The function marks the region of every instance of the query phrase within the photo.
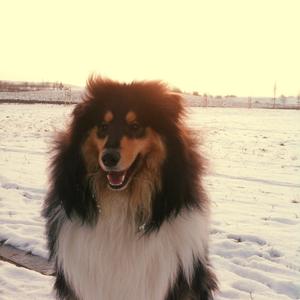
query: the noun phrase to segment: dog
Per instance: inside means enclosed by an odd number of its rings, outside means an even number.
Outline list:
[[[205,161],[197,149],[197,141],[184,122],[185,111],[182,97],[178,94],[174,93],[161,81],[146,81],[127,83],[121,83],[94,75],[89,78],[82,101],[74,108],[68,128],[56,137],[50,169],[50,185],[43,209],[43,215],[46,219],[46,230],[50,259],[54,261],[56,273],[54,288],[57,299],[79,300],[173,300],[212,299],[217,286],[216,277],[211,267],[208,255],[209,217],[209,201],[202,184],[202,179],[205,169]]]

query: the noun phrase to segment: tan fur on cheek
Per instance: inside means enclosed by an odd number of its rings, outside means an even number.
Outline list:
[[[97,127],[94,127],[89,133],[87,138],[82,147],[82,152],[87,169],[88,173],[93,172],[94,172],[99,169],[99,156],[103,149],[106,142],[107,138],[103,139],[99,139],[97,135]]]
[[[161,138],[155,131],[150,128],[146,128],[146,134],[144,138],[134,139],[130,139],[127,137],[123,137],[121,140],[121,164],[123,168],[129,168],[139,153],[144,157],[148,157],[147,161],[146,161],[149,168],[155,168],[157,164],[165,159],[166,153],[165,147],[163,142]]]
[[[162,164],[166,157],[166,148],[162,138],[159,136],[160,135],[150,128],[147,128],[147,133],[148,147],[144,150],[146,150],[147,157],[146,161],[148,169],[152,170],[160,168],[161,164]]]
[[[152,196],[155,191],[160,189],[161,183],[161,167],[166,157],[166,147],[161,137],[153,130],[147,127],[145,136],[143,139],[139,139],[128,141],[127,147],[129,147],[128,152],[135,147],[134,151],[135,155],[140,154],[142,155],[142,162],[137,172],[133,178],[130,187],[130,199],[129,208],[131,212],[131,215],[135,216],[135,221],[137,225],[140,225],[147,222],[151,216],[151,204]]]

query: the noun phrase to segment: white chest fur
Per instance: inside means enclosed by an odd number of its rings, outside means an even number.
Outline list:
[[[207,246],[208,228],[208,216],[196,210],[189,212],[185,211],[171,222],[165,222],[157,233],[153,233],[147,236],[139,235],[129,223],[120,206],[110,218],[100,218],[95,227],[83,225],[79,222],[67,221],[63,226],[59,236],[59,244],[57,254],[59,264],[64,271],[65,276],[81,299],[86,300],[163,300],[176,277],[180,264],[187,278],[192,276],[193,257],[204,259],[205,250]]]

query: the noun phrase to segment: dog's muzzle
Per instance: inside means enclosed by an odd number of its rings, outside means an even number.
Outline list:
[[[102,155],[101,159],[103,163],[104,166],[108,168],[112,168],[116,166],[120,160],[120,156],[121,158],[119,151],[114,149],[106,149]]]

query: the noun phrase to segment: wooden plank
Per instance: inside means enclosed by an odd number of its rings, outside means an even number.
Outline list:
[[[52,263],[51,263],[46,259],[42,257],[35,255],[34,255],[29,252],[22,250],[16,248],[10,245],[4,244],[0,244],[0,259],[7,262],[15,264],[17,266],[23,267],[40,273],[46,275],[54,275],[54,268]]]

